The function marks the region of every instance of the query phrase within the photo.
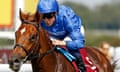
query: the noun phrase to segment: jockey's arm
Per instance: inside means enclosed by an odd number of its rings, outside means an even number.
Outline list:
[[[84,42],[85,42],[84,38],[84,34],[83,33],[85,32],[80,32],[84,30],[80,30],[84,28],[81,28],[82,26],[81,20],[77,15],[75,19],[74,16],[75,15],[71,16],[72,17],[74,18],[67,17],[66,15],[65,19],[66,25],[65,23],[65,28],[68,33],[68,37],[72,40],[70,41],[65,41],[66,43],[66,47],[70,49],[76,50],[77,49],[85,47],[84,46]],[[71,21],[71,19],[72,19],[72,20]],[[74,20],[74,21],[73,22],[73,20]]]
[[[66,45],[66,41],[72,41],[72,39],[68,36],[67,36],[63,39],[65,40],[60,40],[54,39],[52,42],[52,44],[56,46],[57,45],[67,46]],[[84,36],[84,28],[85,27],[81,26],[80,31],[83,36]]]
[[[80,30],[76,30],[78,31],[71,32],[68,37],[64,38],[66,39],[67,38],[72,40],[56,40],[56,39],[52,41],[53,45],[63,45],[68,47],[66,48],[75,49],[76,49],[84,47],[84,38],[82,34],[81,35]]]
[[[65,41],[66,43],[67,48],[72,49],[76,49],[85,47],[84,46],[84,41],[85,43],[84,38],[85,37],[81,34],[80,29],[79,31],[78,29],[70,33],[69,37],[71,38],[71,41]]]

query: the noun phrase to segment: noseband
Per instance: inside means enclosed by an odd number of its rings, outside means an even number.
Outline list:
[[[19,43],[15,44],[14,49],[17,47],[19,47],[23,49],[25,51],[26,55],[26,56],[23,60],[23,62],[26,62],[27,60],[31,60],[36,58],[45,56],[45,55],[50,53],[54,51],[56,49],[54,48],[53,48],[44,53],[40,53],[36,55],[33,54],[35,49],[36,49],[39,42],[40,36],[40,28],[39,24],[37,25],[33,22],[27,21],[29,20],[27,20],[21,21],[25,24],[29,24],[32,25],[36,28],[38,33],[37,38],[35,44],[35,48],[32,49],[32,51],[28,52],[25,47],[21,44],[17,44]]]

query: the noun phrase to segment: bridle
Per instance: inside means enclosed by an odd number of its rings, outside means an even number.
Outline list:
[[[28,60],[30,60],[40,57],[40,58],[43,57],[48,54],[54,51],[56,47],[52,48],[44,53],[41,53],[34,55],[34,50],[39,47],[36,46],[38,46],[40,37],[40,28],[39,24],[37,25],[33,22],[31,22],[27,20],[23,20],[22,23],[25,24],[29,24],[34,26],[37,30],[38,34],[36,39],[35,42],[34,48],[29,52],[27,51],[25,47],[21,44],[16,43],[14,47],[14,49],[17,47],[21,48],[25,51],[26,55],[26,57],[21,61],[26,62]],[[39,44],[39,46],[40,46],[40,45]]]

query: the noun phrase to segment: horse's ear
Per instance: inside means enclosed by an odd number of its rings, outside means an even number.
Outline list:
[[[21,20],[24,20],[25,16],[25,15],[21,10],[20,8],[19,10],[19,15]]]
[[[42,14],[40,14],[37,10],[36,13],[37,20],[39,23],[42,19]]]

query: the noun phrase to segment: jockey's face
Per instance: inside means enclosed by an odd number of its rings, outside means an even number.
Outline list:
[[[43,14],[43,20],[48,26],[52,26],[55,21],[55,18],[56,12],[51,12],[53,13],[49,13]]]

